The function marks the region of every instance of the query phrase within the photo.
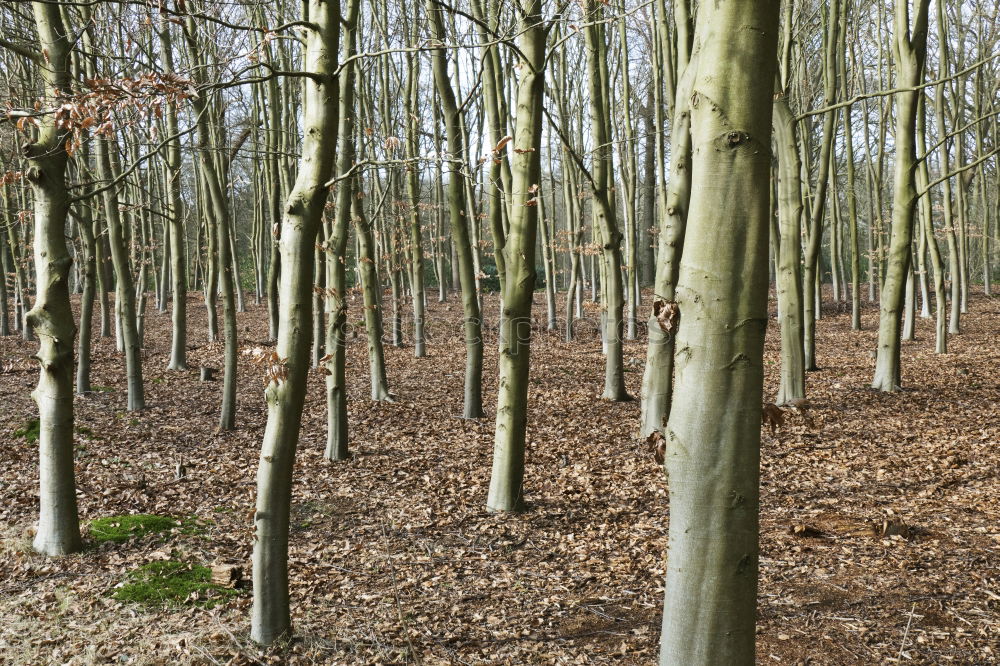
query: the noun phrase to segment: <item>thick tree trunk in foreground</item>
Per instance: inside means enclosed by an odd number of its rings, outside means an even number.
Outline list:
[[[304,81],[304,132],[301,168],[286,204],[281,233],[280,318],[276,358],[267,370],[273,374],[265,392],[268,418],[261,449],[257,479],[256,532],[253,553],[253,602],[250,637],[259,644],[268,645],[291,632],[288,585],[288,534],[293,465],[300,428],[309,368],[314,244],[329,190],[326,184],[332,169],[335,152],[338,86],[335,74],[339,36],[340,3],[310,0],[307,6],[310,24],[305,31],[304,69],[316,75]],[[356,21],[359,0],[352,0],[351,13]]]
[[[723,0],[700,4],[693,61],[697,70],[691,102],[692,168],[691,198],[677,291],[681,322],[676,341],[674,396],[667,431],[666,464],[670,482],[670,526],[660,664],[682,666],[735,666],[754,663],[758,544],[760,415],[763,387],[763,343],[767,321],[770,143],[778,25],[778,0]]]
[[[25,175],[32,189],[34,201],[34,257],[37,291],[35,304],[25,317],[39,338],[39,382],[32,396],[39,408],[39,522],[32,546],[45,555],[62,555],[79,550],[81,546],[76,497],[73,452],[73,350],[75,327],[70,303],[68,278],[72,261],[65,242],[65,229],[69,204],[65,181],[67,158],[65,147],[67,135],[58,128],[54,116],[46,114],[41,119],[36,141],[22,146],[29,165]],[[37,62],[45,83],[46,97],[58,105],[58,91],[70,91],[69,73],[70,42],[57,5],[46,2],[34,2],[33,9],[40,45],[46,57]]]

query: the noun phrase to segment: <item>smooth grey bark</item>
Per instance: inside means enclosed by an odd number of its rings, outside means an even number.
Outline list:
[[[781,346],[781,361],[780,380],[776,403],[784,404],[790,401],[805,398],[805,365],[803,339],[803,287],[800,269],[801,261],[802,191],[800,178],[801,162],[798,144],[796,121],[789,108],[787,98],[779,91],[773,104],[774,139],[778,160],[778,189],[779,235],[776,274]]]
[[[425,320],[425,293],[422,233],[421,228],[419,170],[415,164],[406,170],[406,184],[409,208],[409,274],[413,315],[414,355],[417,359],[426,357]],[[419,154],[419,118],[416,114],[419,92],[419,59],[407,54],[408,74],[406,81],[405,102],[407,113],[406,154],[412,160]]]
[[[531,330],[531,310],[536,277],[535,256],[541,189],[541,145],[542,107],[544,100],[545,59],[547,32],[541,18],[541,0],[521,0],[518,48],[521,56],[516,101],[518,111],[513,140],[515,153],[512,168],[510,223],[507,241],[505,288],[501,313],[498,394],[493,461],[487,507],[491,511],[522,511],[525,507],[523,489]]]
[[[663,432],[670,412],[670,405],[673,389],[675,339],[680,322],[676,302],[676,285],[683,247],[691,193],[691,164],[690,103],[696,69],[691,53],[694,29],[689,1],[675,2],[674,9],[678,78],[676,83],[670,144],[670,169],[668,177],[663,168],[663,138],[659,137],[658,152],[661,156],[657,187],[659,226],[657,260],[652,307],[647,324],[648,346],[641,391],[640,435],[643,439],[655,432]],[[665,22],[665,11],[660,1],[657,7],[657,19]],[[661,40],[660,56],[670,46]]]
[[[755,625],[759,546],[759,459],[761,406],[763,394],[763,350],[767,313],[772,101],[778,41],[778,0],[721,0],[700,4],[692,65],[697,68],[691,100],[691,196],[677,290],[681,321],[676,340],[674,392],[666,436],[666,463],[670,489],[670,523],[660,664],[683,666],[751,665],[755,660]]]
[[[618,227],[614,201],[613,152],[611,146],[611,133],[607,47],[602,5],[598,0],[585,0],[584,5],[587,15],[593,18],[583,28],[587,59],[591,138],[594,148],[591,168],[592,204],[592,218],[595,240],[600,245],[602,300],[602,332],[605,351],[605,378],[602,399],[617,401],[632,400],[625,388],[623,356],[624,324],[623,316],[624,296],[622,273],[622,234]]]
[[[821,251],[825,210],[830,174],[831,158],[838,111],[834,110],[824,114],[822,141],[819,150],[818,174],[809,216],[803,282],[805,297],[803,301],[804,309],[803,319],[804,325],[804,361],[806,370],[817,370],[815,335],[815,323],[821,312],[819,293],[821,289]],[[833,103],[837,90],[836,84],[838,65],[837,53],[840,7],[840,0],[830,0],[829,8],[824,10],[824,43],[825,51],[823,75],[824,87],[824,100],[829,104]]]
[[[919,201],[920,220],[930,256],[933,270],[933,282],[935,298],[935,352],[939,354],[947,353],[947,318],[945,314],[946,296],[944,274],[944,264],[934,230],[931,194],[927,189],[930,179],[926,157],[919,162],[916,177],[916,185],[919,191],[924,192]],[[921,154],[926,156],[926,97],[921,95],[918,101],[918,111],[916,133],[916,141],[921,150]]]
[[[77,394],[83,395],[91,391],[90,375],[91,365],[92,318],[96,292],[96,242],[94,237],[92,216],[88,207],[83,207],[77,218],[77,224],[81,237],[83,249],[83,266],[82,270],[83,288],[80,304],[80,317],[78,331],[78,354],[75,385]]]
[[[208,260],[212,276],[208,281],[207,299],[210,316],[210,336],[215,312],[215,298],[217,285],[221,289],[223,299],[224,373],[220,412],[219,428],[224,431],[235,429],[238,338],[236,315],[237,306],[235,288],[235,263],[232,250],[230,214],[225,191],[226,166],[221,157],[214,157],[210,149],[214,145],[209,100],[203,95],[191,99],[195,116],[203,197],[200,201],[211,229],[207,235],[213,239],[214,252],[210,249]],[[193,17],[187,16],[185,36],[191,61],[201,67],[200,46]],[[198,72],[194,80],[201,85],[205,84],[204,75]]]
[[[332,170],[335,155],[338,87],[336,74],[340,19],[340,3],[310,0],[305,7],[309,21],[303,28],[305,43],[303,69],[314,75],[303,80],[303,112],[304,130],[298,176],[286,202],[280,242],[282,256],[279,301],[280,319],[275,358],[268,369],[271,376],[265,391],[268,413],[257,475],[257,500],[254,518],[256,533],[253,551],[253,603],[250,636],[255,642],[267,646],[291,632],[288,584],[288,532],[294,458],[299,435],[309,369],[314,244],[329,191],[326,183]],[[351,0],[348,19],[356,19],[359,0]]]
[[[168,234],[172,301],[171,334],[171,350],[168,370],[187,370],[186,349],[187,330],[186,315],[187,310],[186,257],[184,246],[184,211],[181,193],[181,141],[179,137],[170,141],[164,150],[168,219],[165,224]],[[163,19],[159,28],[160,56],[166,73],[174,72],[173,49],[170,36],[170,22]],[[165,112],[165,128],[168,138],[178,135],[177,105],[168,101]]]
[[[346,261],[350,227],[351,208],[356,178],[349,177],[336,183],[333,221],[327,237],[326,251],[331,260],[327,262],[327,302],[328,318],[326,336],[327,354],[324,358],[326,378],[327,426],[327,440],[324,456],[328,461],[341,461],[349,458],[346,368],[347,302]],[[354,62],[345,62],[339,81],[339,105],[336,112],[337,141],[336,170],[337,174],[347,174],[355,160],[355,106],[357,66]],[[345,60],[355,56],[357,48],[357,12],[353,1],[342,34]]]
[[[383,320],[380,294],[381,290],[375,264],[375,251],[372,230],[365,216],[361,199],[356,196],[352,198],[352,214],[359,250],[357,259],[364,303],[364,317],[369,356],[369,369],[372,400],[392,402],[393,398],[389,389],[386,371],[384,347],[382,343],[383,331]]]
[[[145,409],[144,388],[142,370],[141,345],[138,334],[134,285],[125,242],[125,233],[119,209],[118,186],[105,189],[102,196],[110,244],[112,262],[115,274],[116,309],[120,312],[117,323],[120,327],[127,375],[127,410],[132,411]],[[98,172],[105,183],[109,183],[114,179],[115,169],[112,162],[115,146],[107,138],[100,138],[95,143]]]
[[[72,262],[64,239],[69,203],[65,180],[67,132],[58,128],[54,114],[40,116],[36,139],[23,144],[22,151],[29,164],[25,176],[33,194],[34,230],[34,258],[37,294],[34,306],[24,317],[38,337],[39,381],[32,395],[39,409],[39,523],[33,542],[34,550],[50,556],[67,554],[81,549],[73,459],[74,414],[73,401],[73,349],[75,329],[69,294],[69,275]],[[69,70],[71,35],[64,24],[57,5],[47,2],[33,2],[32,7],[40,46],[46,57],[35,60],[44,83],[46,98],[58,105],[63,91],[71,90]]]
[[[460,118],[461,113],[449,75],[445,48],[431,48],[431,61],[435,84],[440,99],[450,159],[448,163],[448,205],[454,255],[452,266],[458,273],[463,304],[466,363],[464,386],[463,418],[481,418],[484,414],[482,406],[482,383],[483,353],[482,322],[469,235],[464,179],[468,174],[453,160],[463,160],[465,154],[464,139]],[[442,8],[429,0],[426,8],[430,18],[432,34],[438,46],[445,44],[444,22],[440,15]]]
[[[901,321],[906,281],[910,265],[914,218],[917,195],[915,183],[917,167],[916,152],[916,124],[919,92],[911,89],[922,83],[926,53],[929,0],[919,0],[914,8],[915,16],[911,27],[909,3],[897,3],[895,11],[895,29],[893,48],[897,71],[896,87],[905,89],[896,94],[896,118],[892,226],[889,254],[881,296],[877,356],[872,388],[887,392],[898,391],[901,386]]]

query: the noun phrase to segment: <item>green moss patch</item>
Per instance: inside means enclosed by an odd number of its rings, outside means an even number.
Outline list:
[[[221,602],[238,594],[236,590],[211,583],[212,573],[209,567],[171,560],[148,563],[128,573],[126,579],[111,595],[114,599],[125,602],[149,604],[190,604],[210,608]]]
[[[13,433],[14,437],[19,437],[23,438],[29,443],[35,443],[38,441],[40,434],[40,420],[36,418],[26,422]]]
[[[136,514],[105,517],[93,520],[90,524],[90,536],[97,542],[111,541],[121,543],[131,538],[169,530],[180,526],[182,524],[169,517],[145,514]]]

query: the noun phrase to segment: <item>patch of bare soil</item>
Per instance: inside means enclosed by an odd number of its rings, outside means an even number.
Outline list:
[[[154,513],[199,518],[204,527],[98,546],[52,561],[30,552],[30,531],[37,512],[37,448],[13,432],[34,416],[35,344],[0,338],[0,655],[10,664],[195,663],[651,664],[656,660],[667,528],[667,483],[645,444],[637,443],[638,404],[600,401],[604,370],[600,342],[585,321],[579,341],[565,344],[560,333],[537,332],[533,348],[526,493],[532,510],[517,517],[484,511],[491,462],[496,360],[495,329],[486,333],[486,419],[460,419],[464,360],[458,299],[430,306],[428,358],[412,359],[412,348],[387,348],[389,379],[396,403],[371,403],[363,330],[349,350],[351,461],[324,462],[325,400],[322,375],[312,377],[297,460],[291,535],[291,579],[296,639],[265,652],[248,643],[249,597],[244,595],[208,610],[194,606],[155,608],[117,602],[108,595],[134,567],[168,557],[206,564],[233,563],[249,569],[256,462],[265,419],[261,370],[241,356],[238,431],[217,433],[220,382],[198,382],[197,365],[221,367],[222,345],[207,343],[202,300],[191,297],[190,372],[168,372],[169,315],[149,312],[144,360],[148,410],[126,413],[123,362],[111,339],[95,339],[93,393],[76,399],[78,495],[83,520],[125,513]],[[934,355],[932,322],[918,321],[918,341],[904,343],[904,391],[890,396],[870,391],[877,310],[866,309],[862,333],[851,332],[849,315],[829,313],[818,325],[820,371],[808,374],[811,408],[803,414],[786,413],[783,428],[764,434],[758,662],[791,664],[996,663],[1000,630],[1000,479],[996,449],[1000,435],[1000,351],[996,342],[1000,313],[996,301],[976,297],[947,356]],[[266,340],[266,310],[254,305],[238,318],[242,346],[254,346]],[[628,390],[637,395],[645,352],[643,340],[626,344]],[[777,327],[770,326],[767,350],[767,395],[774,396],[779,364]],[[485,316],[495,322],[496,300],[489,297]],[[186,477],[174,479],[177,462],[186,466]],[[535,311],[544,318],[541,293]]]

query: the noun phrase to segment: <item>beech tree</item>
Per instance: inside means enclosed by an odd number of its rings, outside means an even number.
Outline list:
[[[36,550],[47,555],[62,555],[79,550],[82,544],[78,518],[73,453],[73,351],[75,328],[69,295],[69,277],[72,260],[66,247],[65,234],[69,204],[65,175],[68,156],[66,146],[71,136],[55,112],[40,116],[36,136],[21,147],[29,165],[24,177],[32,189],[35,226],[34,259],[37,291],[34,305],[25,317],[39,338],[39,381],[32,395],[39,409],[39,523],[32,543]],[[71,90],[70,69],[71,36],[56,4],[41,1],[31,3],[38,39],[39,54],[24,52],[38,67],[43,82],[46,104],[58,108],[63,96]]]
[[[893,197],[892,230],[889,260],[880,302],[880,318],[876,366],[872,387],[887,392],[899,390],[901,383],[900,359],[902,310],[906,278],[910,265],[915,208],[917,199],[916,184],[916,131],[918,92],[916,88],[922,82],[926,52],[930,0],[917,0],[911,17],[909,2],[900,2],[895,5],[893,52],[897,70],[897,88],[903,89],[896,94],[896,119]]]
[[[327,183],[333,170],[337,132],[338,73],[337,69],[341,15],[339,2],[331,0],[310,0],[305,7],[306,18],[303,66],[303,138],[301,163],[295,183],[286,201],[280,239],[281,261],[278,340],[274,351],[264,359],[269,374],[266,394],[268,417],[260,454],[254,522],[256,531],[253,556],[254,594],[251,624],[251,638],[266,646],[291,632],[288,592],[288,529],[293,465],[300,427],[308,372],[312,316],[312,285],[314,245],[329,191]],[[349,25],[357,20],[360,0],[350,0],[345,18]]]
[[[503,310],[501,314],[499,380],[493,464],[487,506],[492,511],[519,511],[524,509],[523,486],[530,350],[532,301],[536,277],[534,256],[541,196],[541,144],[547,31],[543,24],[541,0],[521,0],[518,8],[520,16],[518,48],[519,70],[516,101],[517,112],[513,141],[514,159],[511,167],[510,212],[510,230],[505,243]]]
[[[690,105],[691,159],[691,195],[676,295],[681,321],[676,338],[673,398],[666,435],[666,468],[670,485],[670,520],[660,664],[753,664],[755,660],[755,611],[757,600],[760,416],[763,387],[763,345],[767,319],[767,271],[771,113],[778,39],[778,1],[724,0],[700,4],[690,66],[695,68]]]

